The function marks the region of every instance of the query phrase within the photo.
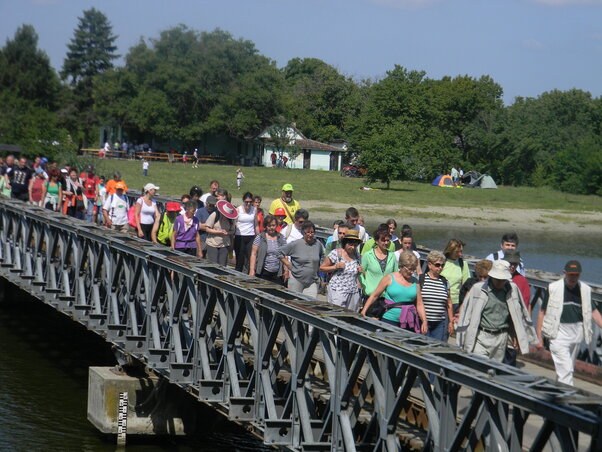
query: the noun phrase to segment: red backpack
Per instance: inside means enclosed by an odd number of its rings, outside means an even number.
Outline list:
[[[128,211],[128,224],[133,227],[135,228],[137,227],[136,218],[136,213],[135,215],[136,209],[136,203],[133,203],[135,204],[131,206]]]

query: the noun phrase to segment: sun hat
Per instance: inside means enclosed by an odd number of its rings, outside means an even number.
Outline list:
[[[285,212],[284,208],[280,207],[281,208],[277,208],[274,213],[275,216],[287,216],[286,212]]]
[[[115,184],[115,189],[118,190],[118,189],[125,190],[126,186],[126,184],[120,181]]]
[[[291,184],[287,183],[288,184],[284,184],[282,188],[282,191],[294,191],[293,186]]]
[[[500,280],[511,280],[512,276],[509,269],[510,265],[509,261],[503,260],[495,260],[489,273],[489,277]]]
[[[179,202],[171,201],[173,202],[168,202],[166,205],[166,211],[169,212],[179,212],[181,209],[180,203]]]
[[[565,264],[564,271],[567,273],[580,273],[582,272],[582,268],[580,262],[576,260],[570,260]]]
[[[144,187],[144,191],[146,192],[152,190],[152,189],[159,190],[159,186],[157,186],[152,183],[147,183]]]
[[[357,230],[353,229],[349,229],[345,234],[342,240],[352,240],[360,242],[362,241],[359,236],[359,232]]]
[[[516,250],[509,250],[504,252],[504,257],[503,259],[507,261],[511,264],[515,264],[516,265],[520,264],[520,258],[521,260],[520,252]]]
[[[211,195],[209,195],[206,200],[205,203],[206,204],[215,205],[217,202],[217,198],[215,196]]]
[[[229,219],[235,219],[238,217],[238,213],[236,209],[232,204],[225,200],[221,200],[217,202],[216,207],[220,213]]]

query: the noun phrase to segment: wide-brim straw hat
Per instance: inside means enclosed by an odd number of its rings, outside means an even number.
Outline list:
[[[235,219],[238,217],[238,213],[236,209],[232,204],[225,200],[221,200],[217,202],[216,207],[219,212],[224,216],[229,219]]]
[[[363,242],[362,241],[359,236],[359,232],[357,230],[353,229],[349,229],[345,234],[342,240],[351,240],[359,242]]]

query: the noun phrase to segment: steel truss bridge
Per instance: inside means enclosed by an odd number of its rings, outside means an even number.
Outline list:
[[[429,425],[423,441],[425,450],[452,451],[484,449],[506,451],[539,450],[570,451],[578,449],[602,451],[602,398],[468,353],[454,346],[395,328],[226,268],[157,245],[12,200],[0,199],[0,275],[109,341],[118,352],[142,363],[148,368],[235,421],[250,427],[269,444],[292,450],[403,450],[400,433],[412,394],[420,395]],[[527,424],[533,432],[526,436]]]

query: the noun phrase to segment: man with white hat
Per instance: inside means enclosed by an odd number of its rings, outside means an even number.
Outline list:
[[[493,263],[487,280],[474,284],[464,301],[457,329],[458,343],[465,350],[501,362],[504,357],[508,339],[512,339],[514,346],[522,353],[529,353],[529,343],[536,343],[536,335],[528,312],[526,308],[519,289],[511,280],[510,265],[506,260],[498,260]]]
[[[558,381],[573,386],[573,379],[574,365],[580,345],[584,339],[587,344],[591,343],[593,337],[592,326],[592,318],[602,329],[602,316],[591,300],[591,287],[585,283],[579,280],[582,269],[580,262],[575,260],[569,260],[564,267],[564,277],[548,285],[548,299],[543,301],[537,322],[537,334],[539,341],[537,348],[543,348],[543,337],[550,339],[550,350],[555,367]]]

